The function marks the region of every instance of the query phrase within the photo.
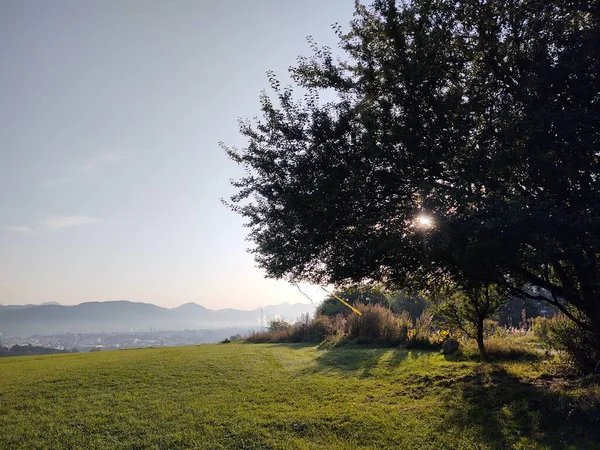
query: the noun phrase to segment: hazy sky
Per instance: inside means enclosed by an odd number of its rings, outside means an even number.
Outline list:
[[[311,54],[305,37],[312,34],[320,45],[338,45],[330,26],[335,21],[347,26],[353,11],[353,0],[146,0],[44,1],[0,0],[0,304],[16,304],[55,301],[65,304],[122,299],[175,306],[192,300],[211,308],[229,307],[248,308],[285,301],[307,301],[292,285],[265,279],[248,253],[242,220],[219,203],[233,192],[228,180],[241,172],[218,147],[219,140],[235,146],[245,143],[237,131],[237,117],[251,118],[259,114],[259,92],[268,86],[265,72],[270,69],[283,77],[299,54]],[[315,287],[302,288],[317,300],[323,297]]]

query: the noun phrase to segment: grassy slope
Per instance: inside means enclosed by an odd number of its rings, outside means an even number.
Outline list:
[[[555,390],[539,385],[537,368],[531,363],[505,363],[498,365],[446,361],[440,354],[388,349],[341,348],[327,351],[305,346],[231,344],[207,346],[0,359],[0,449],[69,448],[124,449],[213,448],[505,448],[600,448],[599,401],[586,399],[576,390]]]

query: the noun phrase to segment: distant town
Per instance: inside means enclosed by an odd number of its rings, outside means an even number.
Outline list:
[[[247,334],[251,329],[239,327],[234,327],[213,330],[179,330],[167,331],[159,330],[104,333],[69,333],[46,335],[35,335],[28,337],[3,337],[0,332],[0,345],[9,348],[15,345],[23,346],[30,345],[55,349],[81,352],[141,348],[175,346],[194,345],[219,342],[233,336]]]

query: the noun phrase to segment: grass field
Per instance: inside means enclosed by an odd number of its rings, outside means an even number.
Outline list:
[[[319,349],[313,346],[229,344],[219,345],[0,359],[0,449],[85,449],[290,448],[370,448],[448,449],[515,448],[600,448],[600,393],[597,388],[562,387],[543,375],[543,363],[509,362],[487,365],[469,361],[447,361],[441,354],[393,349],[357,348]]]

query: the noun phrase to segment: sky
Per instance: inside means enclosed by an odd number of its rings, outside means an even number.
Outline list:
[[[311,54],[305,37],[311,35],[321,45],[337,46],[337,39],[330,26],[337,21],[345,27],[352,18],[354,0],[134,0],[54,0],[0,1],[0,304],[56,302],[67,305],[91,301],[128,300],[173,307],[191,301],[212,308],[250,308],[284,302],[309,302],[296,288],[282,281],[266,279],[246,250],[244,221],[219,202],[234,192],[228,181],[241,175],[240,168],[227,158],[217,142],[241,146],[246,142],[238,132],[237,119],[259,116],[259,91],[269,88],[265,71],[272,70],[286,83],[287,68],[295,63],[297,56]],[[302,285],[302,290],[317,302],[325,295],[318,287]]]

